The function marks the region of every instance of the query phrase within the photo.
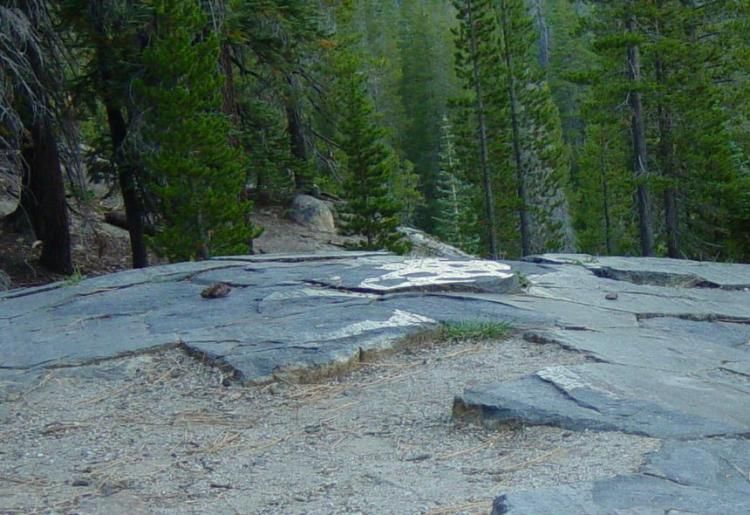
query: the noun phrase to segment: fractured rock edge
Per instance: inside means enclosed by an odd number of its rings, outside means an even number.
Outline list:
[[[452,291],[491,292],[513,288],[516,280],[508,265],[479,261],[426,258],[406,261],[386,253],[332,253],[327,255],[242,257],[163,266],[53,285],[48,289],[19,290],[1,297],[0,331],[8,338],[1,342],[4,369],[23,370],[79,366],[176,345],[211,364],[227,369],[239,382],[268,382],[280,375],[306,380],[337,374],[365,356],[398,349],[442,321],[496,318],[513,311],[524,320],[544,318],[505,307],[480,304],[458,310]],[[220,280],[237,288],[237,293],[211,303],[200,298],[198,286]],[[19,347],[14,342],[30,335],[26,345]],[[336,309],[347,308],[348,316],[342,318]],[[247,262],[265,263],[255,268]],[[340,275],[348,284],[340,285]]]

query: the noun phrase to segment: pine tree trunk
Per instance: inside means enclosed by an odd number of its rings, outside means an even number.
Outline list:
[[[627,55],[631,78],[636,87],[629,94],[632,117],[631,121],[633,150],[634,151],[633,168],[637,186],[637,203],[639,218],[639,227],[641,246],[641,252],[643,256],[654,256],[653,237],[649,191],[645,182],[648,175],[648,168],[645,123],[641,94],[637,89],[641,76],[640,55],[638,45],[633,44],[628,47]],[[628,32],[634,33],[636,22],[634,16],[629,16],[627,23]]]
[[[501,17],[504,52],[504,57],[508,74],[508,92],[511,117],[513,154],[516,170],[517,194],[520,202],[519,215],[520,234],[522,253],[523,257],[530,254],[530,222],[527,209],[528,198],[525,173],[522,162],[518,108],[516,94],[516,88],[513,61],[508,44],[510,35],[508,31],[507,10],[505,2],[501,2]]]
[[[607,255],[613,255],[612,242],[612,236],[609,193],[609,183],[607,175],[606,158],[607,145],[605,139],[602,135],[599,144],[600,151],[599,156],[600,183],[602,196],[602,208],[604,216],[605,246]]]
[[[483,186],[485,197],[485,205],[488,228],[488,237],[490,248],[490,258],[495,260],[499,257],[493,195],[489,162],[488,135],[486,119],[486,108],[484,102],[484,93],[480,82],[478,46],[474,16],[473,2],[468,0],[467,4],[470,32],[469,36],[470,50],[470,58],[472,62],[472,71],[476,97],[475,102],[479,126],[480,160],[480,164],[483,180]]]
[[[133,268],[141,268],[149,266],[144,235],[144,209],[137,190],[137,171],[130,163],[119,163],[118,170],[118,176],[120,187],[124,202],[132,253]],[[120,109],[110,104],[105,103],[108,119],[112,143],[116,153],[120,152],[127,134],[127,129],[124,118]]]
[[[541,67],[545,70],[549,67],[550,59],[550,30],[546,20],[544,9],[545,0],[533,0],[532,5],[533,12],[536,25],[539,32],[539,62]]]
[[[302,192],[308,192],[312,186],[307,168],[309,159],[309,153],[304,131],[303,119],[298,100],[297,101],[298,85],[296,79],[290,75],[287,78],[289,90],[285,107],[291,154],[298,161],[299,166],[295,171],[295,190]]]
[[[50,271],[63,274],[71,274],[73,270],[70,245],[70,236],[64,186],[59,155],[54,134],[48,122],[40,118],[32,124],[30,132],[30,141],[23,151],[23,187],[19,207],[7,217],[9,221],[28,217],[37,239],[43,242],[40,263]]]
[[[118,158],[122,156],[122,148],[127,136],[127,125],[120,106],[114,101],[109,88],[113,88],[113,77],[112,68],[117,65],[111,61],[110,49],[102,42],[106,41],[106,31],[103,26],[103,18],[95,19],[94,31],[101,40],[96,47],[97,71],[101,82],[103,86],[100,92],[106,110],[112,145],[117,163],[118,180],[123,198],[131,248],[133,268],[141,268],[149,266],[144,236],[144,209],[137,190],[138,171],[132,164],[123,162]],[[145,46],[145,39],[140,45]]]
[[[236,93],[233,68],[231,58],[231,52],[229,44],[225,42],[221,47],[221,52],[219,58],[224,80],[222,86],[222,110],[229,118],[233,126],[237,126],[239,119],[239,115],[236,97]],[[238,139],[235,135],[230,135],[230,144],[236,147],[240,145]]]
[[[668,181],[664,193],[665,224],[668,256],[672,258],[680,258],[678,209],[677,202],[677,192],[674,185],[675,177],[674,154],[672,136],[672,116],[669,110],[662,101],[658,107],[659,143],[658,148],[662,174]],[[658,57],[656,61],[656,76],[657,82],[663,85],[666,79],[666,73],[662,59]]]

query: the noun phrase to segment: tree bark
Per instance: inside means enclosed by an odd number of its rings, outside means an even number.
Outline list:
[[[628,46],[627,55],[631,78],[634,88],[629,92],[629,97],[632,114],[631,122],[633,151],[633,170],[637,184],[636,195],[639,218],[639,227],[642,256],[654,256],[653,237],[649,191],[646,182],[648,175],[648,163],[644,116],[641,93],[638,89],[641,78],[641,69],[639,47],[635,43]],[[634,33],[636,24],[635,16],[628,16],[626,25],[629,32]]]
[[[536,24],[539,32],[539,62],[542,69],[546,71],[549,66],[550,58],[550,30],[546,20],[546,16],[544,10],[544,0],[533,0],[532,7]]]
[[[219,58],[224,78],[222,86],[222,110],[229,118],[234,128],[237,127],[239,122],[239,110],[237,105],[234,75],[231,58],[231,49],[228,43],[224,42],[221,48],[221,52]],[[239,147],[239,141],[237,137],[232,134],[229,139],[232,146]]]
[[[494,197],[492,191],[491,174],[489,162],[488,135],[486,119],[486,108],[484,102],[484,94],[480,80],[478,57],[478,46],[474,15],[473,1],[467,0],[467,11],[470,29],[469,31],[470,57],[472,61],[472,73],[476,96],[475,103],[479,126],[480,164],[483,180],[483,186],[485,197],[485,206],[488,225],[488,236],[490,248],[490,258],[495,259],[499,258],[494,204]]]
[[[611,220],[609,205],[609,186],[605,156],[607,147],[604,137],[600,141],[600,153],[599,157],[600,173],[600,179],[602,191],[602,205],[604,217],[605,229],[605,246],[607,255],[612,255],[613,251],[612,247]]]
[[[287,82],[289,89],[285,109],[291,154],[299,163],[294,175],[295,181],[295,190],[302,192],[309,192],[313,185],[308,169],[309,163],[309,150],[304,131],[304,125],[301,110],[297,96],[299,88],[296,79],[291,75],[287,75]]]
[[[515,79],[513,64],[513,57],[508,46],[510,35],[508,31],[507,8],[504,2],[500,2],[504,57],[508,73],[508,96],[510,105],[513,153],[516,170],[517,193],[520,203],[519,214],[520,236],[523,257],[531,253],[530,238],[530,222],[527,209],[528,197],[526,186],[526,174],[523,166],[520,142],[520,132]]]
[[[43,241],[40,264],[53,272],[64,274],[71,274],[73,269],[70,245],[70,235],[63,177],[55,136],[48,121],[41,118],[33,122],[30,131],[30,139],[22,152],[23,162],[23,187],[18,208],[8,216],[10,221],[27,218],[37,239]]]
[[[125,230],[129,230],[127,216],[124,211],[110,211],[105,213],[105,222]],[[144,225],[144,233],[147,235],[152,236],[156,234],[156,231],[153,225],[146,223]]]
[[[672,134],[672,113],[662,100],[658,107],[659,142],[658,149],[662,175],[666,179],[667,183],[664,193],[665,224],[668,256],[672,258],[680,258],[679,229],[677,194],[675,186],[675,164]],[[656,58],[656,81],[664,86],[666,79],[666,70],[661,57]]]
[[[137,186],[138,174],[133,165],[126,163],[122,159],[118,159],[118,177],[125,208],[128,229],[130,238],[133,268],[142,268],[148,266],[148,259],[144,235],[144,219],[145,211],[139,195]],[[116,155],[120,153],[127,134],[127,127],[121,110],[110,103],[105,102],[111,138]]]

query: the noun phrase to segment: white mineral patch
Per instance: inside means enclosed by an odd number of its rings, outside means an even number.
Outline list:
[[[564,366],[556,366],[554,367],[550,367],[540,370],[536,375],[544,380],[554,384],[567,391],[579,388],[592,388],[592,385],[584,380],[581,376]]]
[[[377,298],[378,296],[374,294],[352,292],[322,288],[304,288],[301,290],[286,292],[274,292],[263,298],[264,301],[286,300],[304,298],[334,297],[359,298]]]
[[[562,390],[569,392],[576,389],[585,388],[589,390],[601,392],[609,397],[616,398],[617,396],[613,391],[593,384],[589,382],[566,366],[556,366],[543,369],[535,374],[540,378],[555,385]]]
[[[510,266],[492,261],[467,260],[450,260],[435,258],[424,258],[420,259],[412,259],[400,262],[383,264],[380,268],[389,272],[377,277],[367,278],[360,283],[359,287],[384,291],[412,287],[419,287],[431,285],[471,282],[481,277],[493,276],[499,279],[505,279],[511,277]]]
[[[354,336],[370,331],[386,328],[412,326],[437,323],[433,319],[416,314],[400,310],[395,310],[393,314],[389,319],[382,321],[367,320],[355,323],[327,335],[327,338],[334,339],[349,337]]]

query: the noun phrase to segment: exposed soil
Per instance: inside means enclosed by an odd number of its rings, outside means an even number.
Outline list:
[[[93,513],[122,514],[153,513],[333,514],[488,513],[493,498],[504,492],[607,477],[635,471],[658,441],[619,433],[572,432],[549,427],[518,427],[492,431],[451,420],[452,399],[466,384],[515,379],[549,365],[581,363],[582,356],[551,345],[540,345],[513,338],[503,341],[444,344],[403,351],[364,366],[343,377],[306,385],[280,384],[245,387],[228,384],[220,371],[198,362],[177,349],[74,368],[53,370],[34,386],[21,391],[6,390],[0,408],[0,513]]]

